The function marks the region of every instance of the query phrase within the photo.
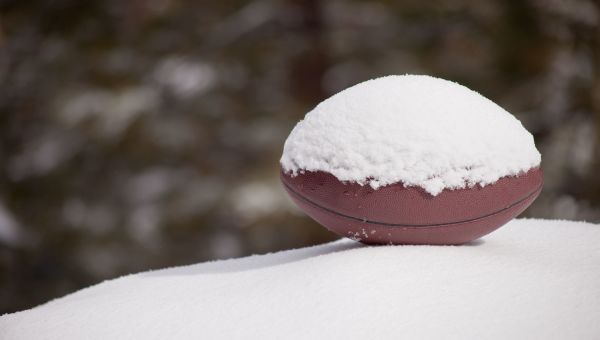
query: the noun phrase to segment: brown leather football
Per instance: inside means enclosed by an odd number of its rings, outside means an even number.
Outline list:
[[[493,184],[482,187],[478,185],[471,188],[451,190],[445,189],[435,197],[418,187],[406,187],[401,183],[381,187],[376,190],[367,185],[362,186],[356,183],[343,183],[334,176],[325,172],[305,172],[293,176],[281,170],[281,180],[286,190],[298,206],[307,214],[315,220],[337,234],[354,239],[367,244],[462,244],[479,238],[495,230],[525,210],[540,193],[543,183],[543,172],[539,167],[518,176],[504,177]]]

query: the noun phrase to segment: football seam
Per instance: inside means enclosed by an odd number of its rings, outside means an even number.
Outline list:
[[[401,227],[432,227],[453,225],[476,221],[485,218],[501,213],[523,202],[533,196],[540,193],[543,186],[543,182],[534,190],[522,198],[501,209],[484,215],[464,220],[452,222],[428,224],[415,224],[393,223],[374,221],[368,219],[356,217],[344,214],[321,205],[313,201],[299,193],[283,180],[282,183],[291,193],[317,208],[338,216],[360,222],[386,226]]]

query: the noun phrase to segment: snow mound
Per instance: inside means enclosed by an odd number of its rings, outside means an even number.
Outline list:
[[[99,284],[30,310],[0,317],[0,339],[268,339],[524,339],[600,339],[600,226],[578,222],[531,220],[513,220],[503,228],[477,242],[463,246],[389,246],[369,247],[348,240],[307,248],[225,261],[211,262],[132,275]]]
[[[495,183],[501,177],[517,175],[541,164],[541,156],[535,146],[533,137],[516,118],[499,106],[476,92],[454,82],[428,76],[414,75],[384,77],[367,81],[351,87],[325,100],[308,113],[305,118],[296,125],[285,143],[281,164],[284,170],[295,175],[304,171],[324,171],[332,174],[340,180],[368,184],[374,188],[400,182],[407,186],[419,186],[435,196],[444,189],[455,189]]]

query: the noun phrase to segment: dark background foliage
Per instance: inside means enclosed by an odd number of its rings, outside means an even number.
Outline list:
[[[138,0],[85,1],[67,0],[25,1],[0,1],[0,313],[24,309],[100,281],[130,272],[309,245],[334,240],[334,236],[301,214],[285,196],[278,182],[278,162],[284,140],[296,121],[321,100],[352,84],[387,74],[422,73],[455,80],[482,93],[516,115],[534,135],[542,155],[546,178],[545,191],[527,212],[526,216],[600,221],[600,190],[598,134],[600,127],[600,5],[593,1],[526,0],[504,1],[270,1],[220,1]]]

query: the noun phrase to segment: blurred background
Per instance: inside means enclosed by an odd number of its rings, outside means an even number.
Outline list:
[[[21,310],[109,278],[137,271],[306,246],[332,240],[336,237],[300,213],[287,198],[278,182],[278,163],[284,141],[294,124],[322,99],[353,84],[382,75],[411,73],[428,74],[457,81],[485,95],[517,116],[534,135],[543,158],[546,181],[544,191],[525,216],[600,222],[600,147],[600,3],[582,0],[447,1],[221,1],[131,0],[89,1],[63,0],[29,1],[0,1],[0,314]]]

